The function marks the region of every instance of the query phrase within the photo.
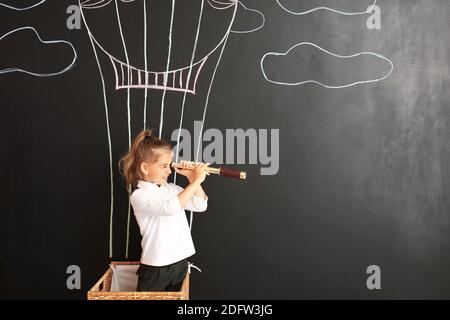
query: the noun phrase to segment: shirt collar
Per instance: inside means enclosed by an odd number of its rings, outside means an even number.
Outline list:
[[[139,180],[137,186],[138,188],[152,190],[159,190],[160,188],[161,187],[157,184],[152,182],[147,181]]]

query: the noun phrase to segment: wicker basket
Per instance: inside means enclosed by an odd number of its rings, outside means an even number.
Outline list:
[[[112,267],[110,267],[97,283],[88,291],[87,296],[88,300],[189,300],[189,273],[187,272],[184,280],[183,281],[181,291],[177,292],[110,292],[113,273]],[[111,262],[111,265],[139,265],[139,262]]]

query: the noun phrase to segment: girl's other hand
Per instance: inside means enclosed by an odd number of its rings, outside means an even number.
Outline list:
[[[208,176],[209,174],[206,169],[209,164],[203,163],[197,163],[193,169],[192,168],[193,174],[193,182],[203,183],[206,178],[207,174]]]

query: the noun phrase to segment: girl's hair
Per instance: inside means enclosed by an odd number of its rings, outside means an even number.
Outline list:
[[[119,160],[119,171],[123,176],[127,186],[131,186],[131,190],[127,188],[130,193],[137,187],[138,180],[143,180],[143,175],[140,169],[141,162],[155,163],[159,157],[159,151],[165,150],[172,151],[172,145],[167,141],[153,136],[151,130],[145,130],[140,132],[134,140],[129,151]]]

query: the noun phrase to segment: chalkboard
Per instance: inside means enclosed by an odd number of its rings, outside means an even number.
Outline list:
[[[82,10],[78,1],[37,1],[0,1],[0,51],[2,178],[3,183],[0,222],[0,298],[42,298],[85,299],[86,293],[106,270],[110,261],[138,261],[140,257],[140,235],[117,164],[134,137],[146,127],[179,147],[178,159],[212,160],[211,167],[225,166],[248,172],[246,181],[210,175],[203,185],[209,198],[207,212],[193,214],[192,233],[197,253],[189,259],[203,271],[191,271],[191,299],[273,299],[340,298],[386,299],[407,298],[450,298],[450,200],[449,95],[450,8],[445,0],[314,1],[274,0],[186,0],[82,1]],[[184,187],[188,181],[177,175],[176,183]],[[72,281],[74,272],[80,274],[80,283]]]

